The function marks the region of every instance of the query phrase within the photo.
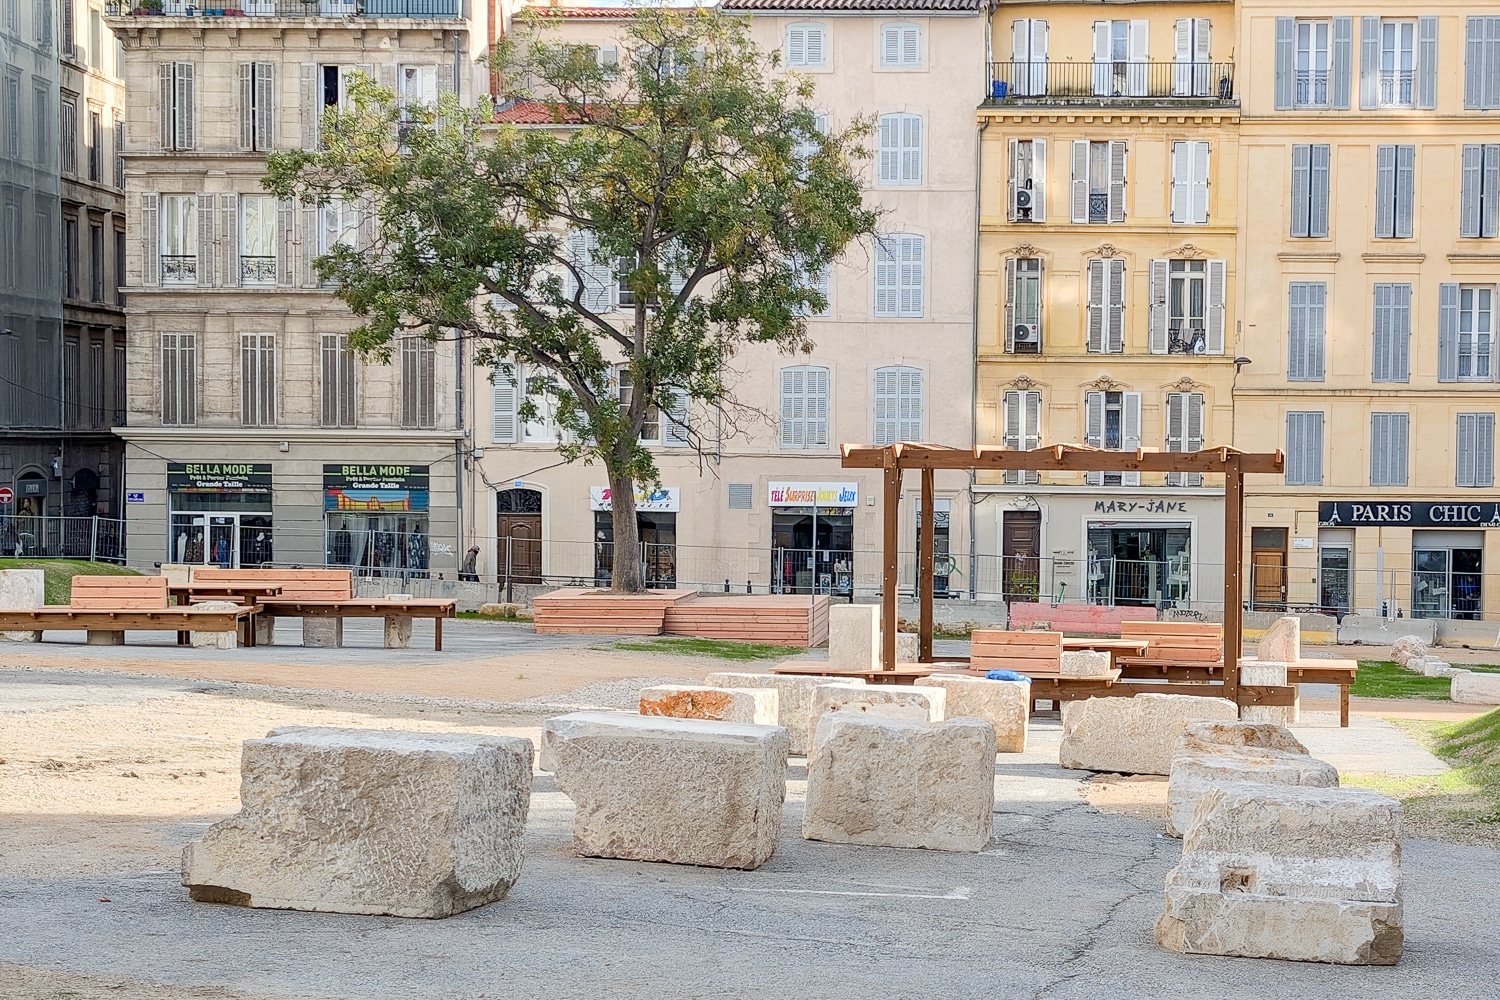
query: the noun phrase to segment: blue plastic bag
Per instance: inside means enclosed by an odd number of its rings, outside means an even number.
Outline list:
[[[1031,683],[1031,678],[1021,673],[1012,670],[1004,669],[989,670],[985,677],[992,680],[1021,681],[1027,683]]]

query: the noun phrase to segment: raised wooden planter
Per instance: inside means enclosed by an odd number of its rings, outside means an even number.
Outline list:
[[[658,590],[639,595],[623,595],[593,588],[565,588],[537,597],[534,601],[534,627],[538,634],[604,634],[661,635],[667,608],[677,603],[694,599],[698,592],[689,590]]]

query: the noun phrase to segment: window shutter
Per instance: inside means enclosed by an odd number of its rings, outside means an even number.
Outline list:
[[[1107,346],[1110,353],[1123,353],[1124,314],[1124,293],[1125,261],[1116,258],[1107,260],[1109,305]]]
[[[1188,17],[1174,21],[1174,46],[1175,62],[1172,92],[1174,96],[1192,96],[1193,31],[1194,21]]]
[[[1213,355],[1220,355],[1224,353],[1225,341],[1227,282],[1227,261],[1220,259],[1211,259],[1206,262],[1207,276],[1207,310],[1206,353]]]
[[[1381,49],[1380,30],[1381,18],[1368,16],[1361,19],[1361,52],[1359,85],[1360,103],[1361,109],[1373,109],[1379,106],[1379,74]]]
[[[1311,163],[1310,180],[1311,202],[1308,233],[1309,237],[1326,238],[1329,234],[1330,153],[1331,146],[1323,143],[1311,146]]]
[[[1480,236],[1487,238],[1493,238],[1500,234],[1500,144],[1486,144],[1483,148],[1483,169],[1481,186],[1480,227]]]
[[[1192,194],[1191,189],[1193,142],[1173,142],[1172,148],[1171,195],[1171,221],[1175,224],[1182,224],[1191,221],[1191,209]]]
[[[1033,139],[1031,145],[1032,153],[1029,177],[1032,182],[1033,201],[1032,218],[1034,222],[1041,223],[1046,221],[1046,152],[1047,144],[1045,139]]]
[[[876,370],[875,375],[873,398],[873,424],[874,440],[877,445],[887,445],[897,441],[895,416],[897,389],[896,368],[882,368]]]
[[[220,206],[221,234],[222,284],[227,287],[240,285],[240,265],[239,261],[240,241],[240,212],[237,194],[228,193],[219,195]]]
[[[901,236],[900,287],[900,315],[908,317],[920,317],[924,315],[925,239],[918,235]]]
[[[198,244],[197,257],[197,285],[206,287],[214,285],[215,257],[215,224],[216,218],[214,194],[199,194],[197,199]]]
[[[1392,285],[1392,368],[1394,380],[1403,382],[1410,381],[1410,317],[1411,285],[1403,283]]]
[[[1039,96],[1030,89],[1031,67],[1033,56],[1031,49],[1031,19],[1023,18],[1012,20],[1012,82],[1017,96]]]
[[[881,62],[883,66],[896,66],[901,64],[901,31],[897,25],[884,25],[882,29],[882,53]]]
[[[1202,141],[1192,143],[1190,215],[1189,221],[1194,224],[1204,224],[1208,223],[1209,207],[1209,181],[1210,143]]]
[[[1169,320],[1167,304],[1169,276],[1169,261],[1165,259],[1152,259],[1149,264],[1149,349],[1151,354],[1166,354],[1169,350]]]
[[[806,27],[788,27],[787,32],[787,65],[793,67],[806,65]]]
[[[1111,141],[1109,145],[1110,161],[1109,218],[1111,223],[1123,222],[1125,218],[1126,152],[1126,141]]]
[[[275,68],[273,63],[256,63],[255,78],[255,123],[254,148],[261,151],[269,151],[276,147],[275,127]]]
[[[1022,450],[1021,440],[1023,436],[1022,419],[1023,393],[1019,391],[1008,391],[1004,393],[1003,402],[1004,411],[1003,447],[1010,450]]]
[[[1377,149],[1376,171],[1376,212],[1375,235],[1378,239],[1394,237],[1395,229],[1396,157],[1396,147],[1392,145],[1379,145]]]
[[[1185,443],[1186,397],[1188,393],[1168,393],[1166,401],[1166,426],[1165,443],[1167,452],[1181,452],[1186,450]]]
[[[898,276],[899,236],[883,236],[876,238],[875,296],[875,315],[883,317],[898,316]]]
[[[1087,392],[1085,396],[1085,443],[1089,446],[1099,448],[1103,447],[1103,431],[1105,394],[1101,392]],[[1102,472],[1086,472],[1084,481],[1089,485],[1102,485],[1103,479]]]
[[[317,64],[303,63],[300,67],[301,131],[301,146],[305,149],[312,150],[317,148],[322,107],[321,90]]]
[[[1462,146],[1461,171],[1460,237],[1465,238],[1478,238],[1481,232],[1480,217],[1484,159],[1484,147],[1476,144],[1466,144]]]
[[[1333,23],[1330,80],[1330,102],[1333,108],[1343,110],[1350,109],[1352,62],[1352,17],[1335,17]]]
[[[781,374],[780,443],[782,448],[801,448],[805,446],[804,403],[805,370],[801,368],[785,368]]]
[[[1203,421],[1204,397],[1203,393],[1189,393],[1188,398],[1187,445],[1186,450],[1190,452],[1202,450],[1205,438]]]
[[[190,62],[176,62],[174,66],[174,105],[175,149],[190,150],[196,148],[196,118],[194,64]]]
[[[1413,234],[1414,200],[1414,175],[1415,145],[1401,145],[1396,147],[1396,160],[1395,221],[1394,234],[1396,238],[1411,238]]]
[[[1311,146],[1306,144],[1294,144],[1292,148],[1291,212],[1290,235],[1295,238],[1309,236],[1311,207]]]
[[[321,252],[319,244],[319,208],[315,203],[303,201],[301,205],[300,259],[303,287],[316,287],[319,279],[313,261]]]
[[[690,446],[690,398],[687,392],[669,388],[664,390],[668,405],[662,415],[662,432],[663,444],[667,447],[681,448]]]
[[[239,117],[238,145],[241,150],[254,150],[255,130],[255,108],[254,104],[255,88],[255,66],[251,63],[242,63],[237,66],[238,80]]]
[[[806,30],[806,58],[808,66],[819,67],[824,64],[824,32],[821,26],[813,26]]]
[[[1094,60],[1093,64],[1094,92],[1095,96],[1113,96],[1113,68],[1110,60],[1111,52],[1111,21],[1095,21],[1093,25],[1094,31]]]
[[[1374,313],[1372,359],[1372,381],[1392,381],[1392,347],[1391,343],[1393,320],[1392,295],[1392,285],[1383,283],[1374,285]]]
[[[1295,78],[1294,74],[1295,54],[1295,19],[1291,17],[1276,17],[1275,31],[1274,106],[1277,110],[1290,109],[1294,106],[1295,94]]]
[[[1041,447],[1040,421],[1041,413],[1041,394],[1035,390],[1024,393],[1024,407],[1023,414],[1024,420],[1022,446],[1023,450],[1034,450]],[[1039,472],[1032,470],[1022,471],[1021,483],[1039,484]]]
[[[519,438],[518,406],[520,394],[520,366],[511,362],[503,362],[494,366],[492,381],[492,426],[491,440],[495,443],[516,443]]]
[[[1326,282],[1316,282],[1307,284],[1308,294],[1307,322],[1310,369],[1310,377],[1320,381],[1325,377],[1326,306],[1327,286]]]
[[[1440,382],[1454,382],[1458,381],[1459,357],[1459,308],[1460,288],[1457,283],[1442,283],[1440,287],[1439,304],[1439,361],[1438,378]]]
[[[1071,184],[1071,222],[1077,224],[1086,224],[1089,220],[1089,161],[1090,143],[1085,140],[1075,140],[1072,145]]]
[[[277,282],[279,286],[287,287],[295,284],[294,269],[296,240],[293,203],[289,198],[277,201],[277,239],[276,243],[277,263]]]
[[[901,151],[902,159],[900,179],[902,183],[913,184],[920,184],[922,180],[922,117],[915,115],[901,116]]]
[[[901,59],[903,65],[912,66],[917,66],[921,64],[920,41],[920,33],[918,28],[914,26],[904,26],[901,32]]]
[[[1429,16],[1418,18],[1418,44],[1415,92],[1415,106],[1419,109],[1436,109],[1438,56],[1438,18]]]
[[[1285,476],[1286,485],[1322,485],[1323,413],[1315,412],[1292,412],[1287,414],[1287,458]]]
[[[1130,96],[1145,97],[1148,89],[1149,51],[1149,21],[1142,19],[1130,21],[1129,38],[1129,47],[1130,63],[1127,73],[1127,89]]]
[[[1471,16],[1466,19],[1464,108],[1469,109],[1478,109],[1483,107],[1482,96],[1484,73],[1484,36],[1485,19]]]
[[[1409,422],[1409,415],[1405,413],[1391,415],[1390,443],[1393,465],[1390,471],[1393,485],[1405,486],[1408,482]]]
[[[1494,486],[1494,457],[1495,415],[1491,413],[1475,414],[1474,455],[1475,483],[1478,487],[1490,488]]]
[[[1388,414],[1374,413],[1371,415],[1370,432],[1370,466],[1369,481],[1371,486],[1391,485],[1387,478],[1389,462],[1389,424],[1387,420]]]
[[[1028,166],[1022,162],[1022,150],[1021,141],[1015,138],[1010,138],[1008,143],[1010,168],[1009,177],[1007,208],[1007,219],[1014,223],[1019,217],[1016,204],[1016,193],[1024,187],[1025,178],[1023,174]]]
[[[1105,268],[1107,261],[1103,259],[1091,259],[1088,263],[1087,345],[1087,350],[1091,353],[1103,353],[1105,348]]]
[[[1013,352],[1015,348],[1014,339],[1014,330],[1016,322],[1016,282],[1017,260],[1013,258],[1006,258],[1004,264],[1005,271],[1004,278],[1004,291],[1005,295],[1004,310],[1004,348],[1006,352]]]
[[[879,121],[879,182],[883,184],[899,183],[900,178],[901,159],[899,147],[899,115],[883,115]]]
[[[808,447],[826,447],[829,440],[830,374],[827,368],[815,367],[808,370],[807,381],[807,424],[806,441]]]
[[[1141,394],[1137,392],[1124,392],[1122,396],[1122,424],[1121,451],[1133,452],[1139,449],[1141,444]],[[1140,486],[1139,470],[1121,473],[1121,485],[1126,486]]]
[[[158,107],[159,145],[162,150],[173,150],[174,87],[171,63],[163,62],[158,64]]]
[[[1288,286],[1288,322],[1287,326],[1288,348],[1288,380],[1304,380],[1309,378],[1307,314],[1306,302],[1308,284],[1295,282]]]
[[[154,286],[160,284],[160,262],[158,246],[159,234],[158,209],[158,196],[154,193],[140,195],[140,233],[142,284],[146,286]]]
[[[923,374],[920,369],[907,367],[900,370],[900,400],[901,440],[921,441],[925,438],[923,426]]]

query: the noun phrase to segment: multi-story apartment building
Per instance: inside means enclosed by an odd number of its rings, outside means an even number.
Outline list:
[[[1247,484],[1254,581],[1246,596],[1255,605],[1400,612],[1416,617],[1475,618],[1500,614],[1500,587],[1490,575],[1500,569],[1500,525],[1494,489],[1495,415],[1500,409],[1495,338],[1496,282],[1500,275],[1500,153],[1494,121],[1500,105],[1500,18],[1462,3],[1422,2],[1413,11],[1332,1],[1309,7],[1249,0],[1240,5],[1240,58],[1248,73],[1241,123],[1240,182],[1246,204],[1240,250],[1243,367],[1236,388],[1236,444],[1257,450],[1285,449],[1286,475],[1251,477]]]
[[[1239,272],[1235,237],[1240,211],[1235,7],[1228,3],[1002,2],[993,9],[991,86],[977,112],[981,130],[978,383],[978,431],[981,442],[1026,450],[1050,443],[1078,443],[1109,449],[1189,450],[1232,442]],[[1040,595],[1115,604],[1168,607],[1217,598],[1223,573],[1212,557],[1223,529],[1223,485],[1214,477],[1132,473],[1046,474],[1015,472],[980,476],[977,527],[978,549],[1002,558],[981,561],[981,592],[1023,599]]]
[[[129,548],[133,565],[160,561],[235,565],[325,563],[376,575],[453,574],[466,543],[459,536],[466,444],[463,355],[453,345],[411,336],[392,344],[389,362],[355,356],[347,340],[357,321],[316,276],[310,262],[336,242],[359,244],[369,238],[359,204],[276,201],[261,186],[269,150],[316,146],[323,110],[346,102],[352,73],[362,70],[410,101],[430,101],[451,88],[467,102],[488,83],[479,55],[486,41],[486,10],[467,11],[457,0],[247,1],[211,12],[169,3],[163,16],[139,16],[124,8],[112,9],[108,22],[123,43],[131,104],[125,158],[129,320],[126,488],[132,493]]]
[[[864,116],[875,123],[865,188],[868,203],[884,213],[874,246],[852,246],[827,276],[829,309],[808,321],[814,353],[793,358],[752,346],[733,361],[734,395],[755,417],[690,408],[683,414],[704,444],[700,455],[664,420],[648,427],[664,489],[638,503],[649,580],[658,585],[728,582],[736,590],[868,594],[879,583],[879,475],[842,469],[839,443],[931,440],[968,447],[972,443],[975,133],[971,96],[981,94],[987,74],[980,0],[851,0],[834,11],[809,0],[726,0],[720,11],[750,18],[752,35],[762,49],[781,53],[782,67],[814,81],[816,110],[836,129]],[[553,427],[518,420],[514,385],[508,377],[495,382],[487,414],[475,417],[486,442],[470,507],[475,537],[496,540],[485,556],[487,577],[504,576],[508,549],[513,580],[604,581],[610,577],[612,528],[605,477],[600,467],[558,465]],[[968,591],[968,481],[957,475],[939,480],[933,532],[939,553],[939,593]],[[621,26],[629,8],[554,7],[560,38],[597,48],[603,60],[621,60]],[[915,551],[918,524],[915,482],[903,500],[901,548]],[[503,108],[501,121],[550,128],[551,114],[523,103]],[[601,308],[622,305],[615,281],[602,281]]]

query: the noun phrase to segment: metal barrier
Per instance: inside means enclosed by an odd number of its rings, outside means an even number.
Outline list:
[[[1163,62],[1122,60],[1070,62],[1042,61],[1004,61],[991,63],[991,91],[987,96],[994,101],[1021,101],[1090,102],[1128,100],[1178,100],[1205,103],[1231,103],[1234,99],[1234,62]]]
[[[126,557],[125,538],[125,521],[95,516],[87,517],[0,515],[0,558],[66,558],[124,563]]]

